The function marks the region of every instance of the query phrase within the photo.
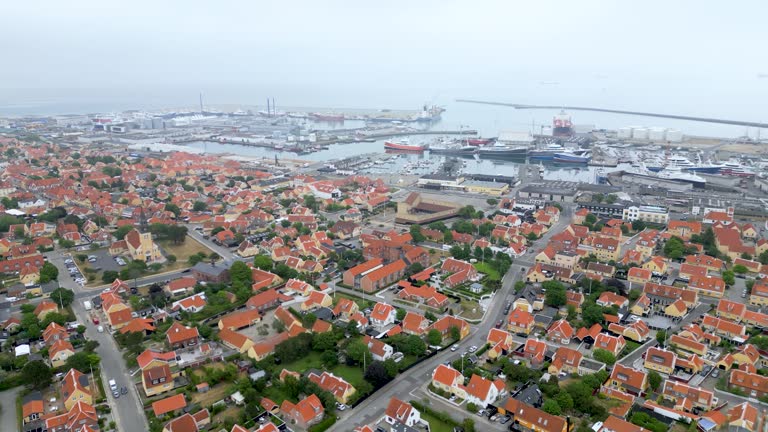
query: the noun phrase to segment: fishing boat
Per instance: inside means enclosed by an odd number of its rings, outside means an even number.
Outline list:
[[[463,146],[454,146],[438,145],[436,146],[430,146],[429,149],[430,153],[439,154],[443,154],[463,156],[464,155],[470,156],[474,155],[477,151],[477,147],[471,145]]]
[[[428,149],[428,146],[420,145],[411,145],[407,139],[403,139],[398,141],[385,141],[384,146],[386,150],[393,150],[397,151],[410,152],[421,153]]]
[[[500,159],[526,159],[529,150],[528,147],[516,147],[500,145],[491,146],[478,148],[478,154],[481,158]]]
[[[532,160],[553,160],[555,155],[555,154],[563,152],[567,150],[561,145],[554,143],[549,143],[546,147],[539,149],[531,150],[528,157]]]
[[[589,152],[558,152],[554,154],[553,161],[555,162],[573,164],[587,164],[591,160],[591,156]]]
[[[323,113],[310,113],[309,116],[311,119],[319,121],[338,122],[342,122],[345,120],[345,116],[343,114]]]
[[[491,138],[468,138],[466,141],[468,145],[475,146],[482,146],[490,144],[495,140]]]

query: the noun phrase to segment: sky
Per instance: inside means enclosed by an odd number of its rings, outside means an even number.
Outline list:
[[[129,2],[40,0],[4,2],[0,12],[0,49],[3,65],[0,69],[0,104],[31,103],[48,98],[139,99],[175,102],[201,91],[217,103],[260,103],[271,94],[290,104],[322,104],[366,107],[378,103],[409,105],[414,101],[460,97],[493,99],[520,103],[609,104],[613,107],[670,111],[685,109],[687,113],[749,115],[759,121],[768,99],[768,79],[758,79],[758,74],[768,74],[768,60],[763,47],[768,38],[768,26],[764,25],[768,3],[759,1],[592,1],[588,0],[470,1],[256,1],[134,0]]]

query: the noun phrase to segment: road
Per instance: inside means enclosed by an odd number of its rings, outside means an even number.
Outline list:
[[[0,412],[0,429],[3,431],[17,431],[19,426],[16,413],[16,400],[23,387],[15,387],[0,393],[0,408],[3,408]]]
[[[354,408],[339,413],[340,420],[329,430],[343,432],[353,431],[355,427],[375,422],[381,417],[389,402],[392,397],[397,397],[402,400],[419,399],[421,398],[410,394],[431,379],[432,372],[439,364],[452,360],[456,357],[456,353],[449,350],[444,350],[433,357],[408,370],[380,389]],[[469,336],[460,342],[462,348],[474,345],[481,346],[485,343],[488,332],[495,323],[501,317],[507,299],[512,299],[514,295],[513,285],[524,276],[524,272],[520,272],[520,265],[531,266],[535,252],[517,259],[502,279],[502,286],[496,293],[497,300],[490,302],[490,308],[479,325],[473,326]],[[550,237],[564,228],[569,224],[569,217],[562,213],[560,220],[546,233],[531,245],[531,249],[539,251],[546,245]],[[460,422],[468,415],[464,407],[451,407],[447,411],[453,418]],[[485,419],[475,416],[476,423],[491,429],[506,430],[506,425],[490,422]],[[439,405],[443,402],[433,398]]]
[[[55,265],[59,269],[60,279],[60,286],[75,291],[75,300],[71,306],[79,322],[84,323],[86,327],[85,340],[96,340],[99,344],[95,351],[101,358],[101,373],[108,402],[112,408],[112,412],[120,432],[144,432],[149,429],[136,387],[129,384],[131,380],[120,350],[111,335],[107,332],[99,333],[96,326],[92,324],[88,313],[83,306],[83,300],[96,295],[102,287],[96,287],[89,290],[83,288],[69,277],[64,261],[67,257],[59,251],[46,253],[49,262]],[[115,399],[109,390],[108,385],[108,379],[115,379],[119,385],[128,387],[128,393]],[[150,276],[139,280],[143,283],[151,283],[172,278],[171,274]]]

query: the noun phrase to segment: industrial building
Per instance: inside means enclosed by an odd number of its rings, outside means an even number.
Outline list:
[[[659,206],[629,206],[623,210],[622,219],[626,221],[632,221],[639,220],[647,222],[662,224],[667,224],[669,220],[669,212],[667,208]]]

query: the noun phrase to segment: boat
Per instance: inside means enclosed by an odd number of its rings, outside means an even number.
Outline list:
[[[404,139],[397,142],[393,141],[385,141],[384,146],[386,150],[392,150],[410,152],[416,152],[421,153],[428,149],[428,146],[419,145],[415,145],[409,144],[408,140]]]
[[[467,144],[473,146],[482,146],[490,144],[495,140],[491,138],[470,138],[466,140]]]
[[[416,122],[435,122],[441,119],[441,115],[445,110],[445,108],[434,105],[428,108],[427,105],[424,105],[422,111],[415,119]]]
[[[477,150],[477,147],[471,145],[463,146],[444,146],[430,146],[429,149],[430,153],[439,154],[460,155],[458,156],[466,155],[470,156],[474,155]]]
[[[500,145],[496,145],[492,146],[478,148],[478,154],[481,158],[502,159],[525,159],[528,154],[529,148],[520,146],[516,147]]]
[[[740,177],[753,177],[757,174],[752,168],[745,166],[737,161],[731,160],[726,162],[725,162],[720,170],[720,174],[724,175]]]
[[[553,160],[554,162],[574,164],[584,164],[588,163],[591,159],[591,155],[588,153],[579,154],[574,152],[558,152],[554,154]]]
[[[312,119],[318,121],[338,122],[342,122],[345,120],[345,116],[342,114],[317,113],[310,113],[309,116]]]
[[[712,164],[707,164],[701,163],[697,164],[692,162],[687,158],[679,155],[672,155],[654,164],[647,166],[647,169],[652,172],[658,172],[668,167],[675,168],[679,168],[684,171],[699,172],[703,173],[716,174],[720,172],[724,165]]]
[[[529,158],[532,160],[553,160],[556,153],[561,153],[567,150],[563,146],[555,143],[549,143],[545,148],[532,150],[529,153]]]

